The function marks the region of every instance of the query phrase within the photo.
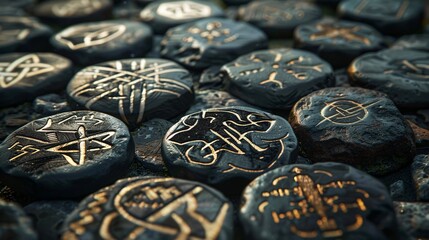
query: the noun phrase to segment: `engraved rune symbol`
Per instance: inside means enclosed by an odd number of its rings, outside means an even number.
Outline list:
[[[409,6],[410,2],[409,0],[396,1],[394,2],[386,0],[387,1],[377,1],[361,0],[360,2],[355,9],[356,13],[362,13],[360,12],[364,11],[367,13],[375,14],[379,14],[385,17],[386,16],[391,16],[397,18],[402,18],[404,15]]]
[[[411,77],[429,79],[429,64],[423,63],[415,63],[408,60],[403,60],[399,63],[400,67],[389,70],[384,71],[384,73],[389,74],[395,74],[404,75],[407,77]]]
[[[0,43],[8,42],[25,39],[30,33],[33,28],[37,26],[37,24],[31,18],[19,17],[0,17]]]
[[[236,34],[232,35],[230,29],[226,28],[223,27],[221,22],[213,21],[215,22],[211,22],[206,25],[205,29],[197,28],[199,27],[192,27],[187,30],[190,33],[199,35],[201,37],[206,39],[208,43],[221,45],[222,44],[235,41],[238,37]],[[184,39],[187,42],[193,42],[193,38],[192,36]]]
[[[72,16],[76,14],[80,15],[87,14],[91,13],[93,10],[101,7],[101,2],[97,1],[89,0],[74,0],[70,1],[64,1],[58,4],[54,4],[52,7],[52,11],[56,16],[63,17]]]
[[[350,42],[359,42],[366,45],[370,45],[371,43],[370,39],[366,37],[359,34],[358,32],[361,28],[358,26],[349,27],[345,27],[335,26],[331,24],[327,24],[321,23],[316,26],[316,27],[319,32],[311,34],[310,37],[311,40],[330,39],[340,40],[344,40]]]
[[[62,33],[56,35],[55,38],[58,41],[68,46],[70,49],[75,50],[90,47],[101,45],[109,42],[121,36],[126,30],[126,26],[122,25],[107,23],[93,25],[81,26],[72,27],[63,31]]]
[[[41,63],[40,58],[35,54],[28,54],[17,59],[12,62],[0,62],[0,88],[7,88],[12,86],[18,83],[22,80],[28,78],[43,74],[44,74],[52,71],[56,69],[51,65],[45,63]]]
[[[201,18],[210,16],[211,12],[211,8],[209,6],[195,2],[189,1],[176,1],[178,2],[163,3],[159,6],[157,10],[157,14],[161,16],[177,20],[191,19],[196,18]]]
[[[341,99],[336,101],[330,102],[325,103],[326,106],[321,110],[321,115],[324,119],[317,124],[316,127],[323,123],[327,121],[340,125],[351,125],[359,122],[363,120],[367,117],[369,113],[368,108],[378,103],[379,101],[374,102],[366,104],[362,104],[352,100]]]
[[[273,180],[272,185],[274,189],[262,193],[262,198],[266,199],[258,206],[259,212],[264,213],[272,200],[280,198],[287,198],[291,200],[286,209],[280,212],[276,211],[271,212],[272,219],[274,223],[278,224],[285,219],[290,223],[290,231],[301,238],[315,238],[320,235],[326,238],[333,237],[341,237],[344,230],[350,231],[354,231],[360,228],[363,224],[363,220],[362,214],[367,210],[364,200],[371,197],[366,191],[356,187],[356,182],[344,180],[331,181],[325,184],[316,183],[311,176],[319,175],[322,178],[332,178],[333,174],[324,170],[314,170],[311,175],[304,173],[305,170],[295,166],[290,172],[295,176],[281,176]],[[347,197],[343,203],[339,196],[328,193],[333,189],[343,189],[352,192],[356,197]],[[345,215],[349,215],[353,218],[341,218]],[[318,226],[314,229],[309,229],[308,226]],[[294,186],[285,189],[281,186]],[[278,184],[284,180],[285,184]]]

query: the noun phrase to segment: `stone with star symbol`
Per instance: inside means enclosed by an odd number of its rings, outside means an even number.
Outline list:
[[[369,53],[359,57],[353,61],[348,70],[348,72],[351,78],[350,82],[354,85],[365,88],[377,90],[386,93],[399,107],[415,109],[429,108],[429,53],[422,51],[389,49],[373,53]]]
[[[162,0],[151,3],[140,12],[139,17],[141,21],[150,25],[156,34],[163,34],[170,28],[186,23],[205,18],[218,17],[224,17],[223,10],[216,4],[214,2],[201,0]]]
[[[333,87],[335,83],[332,66],[311,52],[292,49],[271,49],[267,50],[256,51],[243,56],[225,65],[221,69],[221,75],[230,93],[254,105],[269,109],[290,109],[296,101],[308,94],[317,90],[328,87]]]
[[[1,181],[19,193],[41,199],[68,199],[81,197],[113,182],[126,173],[134,156],[134,145],[127,127],[122,121],[104,113],[88,111],[73,111],[58,114],[35,120],[18,129],[8,136],[0,145],[0,177]]]
[[[345,21],[340,21],[328,19],[318,21],[301,25],[296,28],[294,35],[294,43],[295,47],[301,49],[313,52],[323,59],[329,62],[335,68],[340,68],[348,66],[353,59],[365,53],[381,50],[385,45],[382,35],[376,30],[368,25],[362,23]]]
[[[209,184],[230,195],[238,195],[244,186],[254,178],[277,167],[294,162],[297,157],[297,140],[288,122],[284,118],[262,111],[251,108],[237,107],[214,108],[206,109],[187,115],[169,129],[164,138],[162,146],[162,153],[166,166],[172,176],[200,181]]]
[[[0,55],[0,107],[15,106],[24,102],[30,101],[39,96],[49,93],[59,91],[65,88],[73,73],[72,64],[70,60],[52,53],[11,53]]]
[[[161,55],[165,58],[171,59],[187,67],[194,69],[204,69],[216,65],[222,65],[235,59],[240,56],[256,50],[267,48],[267,37],[263,32],[252,26],[246,23],[233,21],[233,20],[217,18],[209,18],[177,26],[168,30],[164,38],[161,42]]]
[[[337,162],[349,164],[373,175],[384,175],[400,169],[410,163],[414,156],[416,149],[413,131],[401,113],[392,101],[383,93],[377,91],[354,87],[335,87],[316,91],[300,99],[293,108],[290,114],[289,120],[299,140],[301,154],[314,162]]]

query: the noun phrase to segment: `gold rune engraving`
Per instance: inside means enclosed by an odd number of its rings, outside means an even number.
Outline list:
[[[332,24],[321,23],[316,25],[316,29],[319,31],[310,35],[310,40],[331,39],[338,40],[342,40],[350,42],[358,42],[364,44],[368,46],[371,45],[371,40],[363,35],[359,34],[360,26],[346,27],[336,26]]]
[[[210,16],[211,12],[211,8],[209,6],[195,2],[191,1],[177,1],[173,2],[169,2],[160,4],[157,10],[157,14],[164,17],[177,20],[183,20],[188,19],[201,18]]]
[[[62,1],[58,3],[53,4],[51,9],[53,14],[59,17],[67,17],[77,15],[83,15],[92,13],[95,10],[101,7],[102,7],[102,5],[100,1],[96,0],[73,0],[71,1]]]
[[[405,75],[405,77],[429,79],[429,64],[421,63],[416,63],[405,59],[400,62],[400,67],[396,67],[393,69],[387,70],[383,72],[386,74],[394,74]]]
[[[221,22],[213,21],[215,22],[211,22],[206,25],[205,29],[203,29],[196,27],[192,27],[187,30],[190,33],[198,35],[201,37],[206,39],[208,43],[212,44],[221,45],[225,43],[232,42],[236,40],[238,36],[236,34],[232,35],[230,29],[226,28],[223,27]],[[191,41],[192,43],[193,39],[188,39],[185,41]]]
[[[17,59],[12,62],[0,62],[0,88],[8,88],[18,83],[24,79],[33,77],[51,72],[55,70],[55,66],[54,68],[51,64],[42,63],[39,57],[35,54],[29,54],[21,57]]]

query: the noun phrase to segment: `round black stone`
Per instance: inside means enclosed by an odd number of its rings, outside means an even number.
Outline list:
[[[52,0],[44,2],[37,4],[32,11],[33,14],[41,20],[48,23],[62,26],[66,26],[79,23],[105,20],[112,15],[112,5],[113,5],[111,0]]]
[[[413,132],[402,115],[391,100],[385,94],[376,91],[359,88],[338,87],[325,89],[314,92],[303,98],[297,102],[291,112],[289,120],[298,138],[302,154],[314,162],[326,162],[330,161],[350,164],[373,175],[382,175],[399,169],[410,162],[414,156],[415,146]]]
[[[144,121],[155,118],[169,119],[187,110],[193,101],[193,83],[189,72],[176,63],[167,60],[159,59],[127,59],[107,62],[85,68],[75,75],[67,87],[67,93],[70,97],[71,102],[80,107],[107,113],[119,118],[132,128],[139,126]]]
[[[212,185],[229,194],[239,194],[244,186],[253,179],[263,173],[280,166],[295,162],[297,155],[297,139],[288,122],[281,117],[251,108],[241,107],[229,107],[227,108],[214,108],[205,110],[185,116],[168,131],[164,139],[162,147],[162,153],[169,172],[176,177],[193,179]]]
[[[23,208],[26,214],[33,219],[34,225],[37,231],[39,239],[48,240],[55,240],[59,239],[60,235],[60,231],[63,223],[68,214],[69,214],[77,207],[78,203],[73,201],[40,201],[29,204]]]
[[[52,30],[47,26],[40,23],[34,18],[25,16],[0,16],[0,53],[21,52],[30,52],[43,51],[48,49],[48,41],[52,34]]]
[[[171,59],[188,67],[198,69],[203,69],[215,65],[221,65],[233,60],[242,55],[257,50],[267,48],[267,39],[264,33],[252,26],[246,23],[237,22],[227,19],[213,18],[211,19],[205,19],[194,22],[181,25],[170,29],[161,43],[161,53],[163,57]]]
[[[353,59],[367,52],[376,51],[380,50],[385,46],[382,36],[373,28],[365,24],[355,22],[339,21],[328,19],[306,24],[304,24],[297,27],[294,34],[295,47],[313,52],[330,63],[336,68],[347,67]]]
[[[322,13],[321,9],[312,3],[301,1],[287,1],[271,0],[269,1],[254,1],[246,5],[239,8],[238,13],[238,19],[249,23],[261,29],[270,37],[288,37],[293,35],[293,31],[298,25],[310,22],[318,19],[322,17]]]
[[[68,27],[51,38],[51,43],[55,50],[62,55],[66,56],[78,64],[83,65],[88,65],[116,59],[136,57],[143,57],[152,47],[152,31],[147,25],[138,22],[123,20],[114,20],[110,21],[105,21],[79,24]]]
[[[74,111],[55,115],[33,121],[17,130],[7,137],[0,146],[0,180],[21,193],[39,198],[48,199],[48,198],[65,199],[84,196],[116,180],[126,172],[134,156],[134,146],[127,128],[121,121],[106,114],[88,111]]]
[[[393,49],[407,49],[414,50],[425,51],[429,52],[429,34],[416,34],[412,35],[407,35],[400,38],[390,47]]]
[[[71,111],[71,109],[67,101],[66,97],[62,94],[61,95],[55,94],[48,94],[36,98],[33,102],[33,107],[34,111],[44,116],[47,116],[64,112]]]
[[[49,53],[11,53],[0,55],[0,107],[14,106],[33,99],[39,96],[47,93],[59,91],[65,88],[73,73],[72,64],[70,60],[55,54]]]
[[[232,239],[233,231],[233,211],[231,203],[220,193],[215,190],[200,183],[171,178],[160,178],[134,178],[121,180],[111,187],[105,188],[89,196],[81,202],[78,208],[66,219],[63,229],[62,239],[181,239],[217,239],[221,240]]]
[[[416,0],[348,0],[342,1],[338,8],[338,14],[342,18],[354,21],[363,22],[373,26],[382,33],[390,35],[401,35],[418,31],[422,26],[425,8],[422,1]]]
[[[0,200],[0,239],[28,240],[34,240],[38,239],[37,233],[33,228],[31,219],[29,218],[21,208],[13,203],[9,203],[2,200]]]
[[[216,4],[210,1],[196,0],[160,0],[162,1],[157,1],[150,4],[140,12],[140,20],[151,26],[155,33],[159,34],[163,34],[170,28],[186,23],[204,18],[217,17],[223,17],[224,15],[223,10]]]
[[[351,79],[350,80],[353,85],[376,90],[386,93],[399,107],[408,108],[429,108],[429,52],[409,50],[394,50],[390,49],[373,53],[369,53],[359,57],[353,61],[348,70]]]
[[[348,165],[336,163],[319,163],[312,165],[305,165],[295,164],[275,169],[255,179],[244,191],[239,216],[246,233],[246,239],[284,239],[286,235],[289,240],[316,239],[370,240],[375,239],[391,240],[395,239],[399,240],[398,234],[398,228],[393,205],[386,187],[376,179]]]
[[[242,56],[232,62],[227,64],[222,67],[221,72],[229,91],[234,95],[252,104],[269,109],[290,109],[294,103],[304,96],[316,90],[334,86],[335,82],[332,66],[312,53],[293,49],[272,49],[253,52],[249,54]]]

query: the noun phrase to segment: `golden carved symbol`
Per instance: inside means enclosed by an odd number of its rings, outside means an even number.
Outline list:
[[[225,43],[232,42],[236,40],[238,36],[236,34],[232,35],[230,29],[226,28],[223,27],[221,22],[213,21],[215,22],[211,22],[206,25],[205,29],[203,29],[196,27],[192,27],[187,30],[190,33],[198,35],[201,37],[206,39],[208,43],[212,44],[216,44],[220,45]],[[192,36],[191,39],[188,38],[184,40],[191,43],[193,40]]]
[[[17,59],[12,62],[0,62],[0,88],[7,88],[12,86],[18,83],[22,80],[28,78],[44,74],[56,70],[53,66],[45,63],[41,63],[40,58],[35,54],[28,54]]]
[[[67,17],[77,15],[82,15],[91,13],[94,10],[99,8],[102,6],[100,1],[88,0],[74,0],[70,1],[63,1],[59,3],[52,5],[51,9],[53,14],[59,17]]]
[[[257,133],[267,133],[272,127],[275,124],[276,120],[254,113],[250,113],[246,116],[241,116],[236,112],[229,110],[203,110],[199,119],[193,118],[187,118],[182,120],[182,124],[185,128],[170,135],[167,139],[177,146],[184,146],[186,160],[190,163],[202,166],[212,166],[216,164],[222,153],[230,153],[240,155],[245,155],[252,151],[262,153],[270,149],[269,144],[274,142],[278,143],[280,147],[279,152],[276,157],[282,156],[284,149],[283,140],[288,137],[288,134],[273,140],[261,140],[265,145],[257,144],[252,140],[252,134]],[[229,163],[229,168],[223,171],[224,173],[235,170],[247,172],[262,172],[266,169],[252,169]],[[196,128],[203,126],[208,129],[207,133],[203,139],[200,135],[194,133]],[[266,168],[270,168],[278,159],[274,159]],[[193,152],[199,150],[198,157]]]
[[[340,125],[350,125],[355,124],[363,120],[367,117],[369,113],[368,108],[376,104],[381,101],[377,101],[370,103],[366,104],[362,104],[352,100],[341,99],[331,102],[324,103],[326,105],[321,111],[321,115],[324,119],[317,124],[316,127],[323,123],[327,121]]]
[[[262,198],[267,199],[258,205],[259,212],[264,213],[269,205],[270,199],[277,198],[289,198],[287,210],[279,212],[275,210],[271,211],[271,216],[274,223],[278,224],[285,219],[290,223],[290,231],[294,234],[302,238],[315,238],[321,235],[326,238],[333,237],[341,237],[345,230],[349,232],[357,230],[362,226],[364,220],[362,215],[367,209],[364,200],[370,198],[370,195],[364,190],[357,188],[355,181],[348,181],[338,180],[323,184],[316,183],[311,176],[317,175],[332,178],[333,174],[325,170],[316,170],[311,173],[314,175],[305,174],[303,169],[296,167],[291,170],[294,176],[280,176],[272,181],[273,190],[267,191],[262,193]],[[328,194],[333,189],[344,189],[348,191],[352,191],[356,195],[353,199],[347,198],[346,202],[342,202],[338,195]],[[318,226],[314,229],[309,229],[308,226]],[[281,186],[294,186],[285,189]],[[288,182],[284,184],[278,184],[283,181]],[[304,222],[306,227],[301,229]],[[352,218],[345,218],[346,215]],[[337,221],[342,221],[339,225]],[[313,218],[317,215],[317,219]],[[297,222],[303,224],[296,224]]]
[[[331,39],[338,40],[342,40],[350,42],[359,42],[366,45],[371,45],[371,40],[368,38],[359,34],[358,31],[362,28],[358,26],[348,27],[333,26],[335,25],[322,23],[316,25],[316,29],[319,31],[310,35],[310,40]]]
[[[123,64],[119,61],[115,62],[114,66],[110,67],[106,66],[95,66],[87,68],[77,74],[84,77],[90,76],[91,81],[78,87],[69,94],[75,97],[88,94],[91,98],[85,104],[86,108],[91,109],[92,105],[103,99],[109,99],[117,101],[118,105],[118,111],[123,121],[129,123],[126,112],[135,113],[133,112],[138,111],[137,124],[143,120],[147,100],[154,94],[162,93],[172,95],[179,97],[182,90],[192,93],[193,90],[185,84],[177,80],[168,78],[163,74],[178,73],[188,73],[185,69],[179,68],[175,63],[169,62],[160,64],[156,63],[152,63],[148,64],[146,59],[138,60],[130,62],[130,70],[124,70]]]
[[[102,23],[104,24],[81,25],[69,28],[58,34],[55,37],[56,40],[66,45],[71,49],[74,50],[96,46],[104,44],[116,39],[124,34],[126,30],[126,26],[124,25],[109,23]]]
[[[409,6],[410,2],[409,0],[396,1],[392,4],[393,3],[389,1],[383,2],[385,1],[373,1],[365,0],[361,0],[359,4],[357,6],[354,11],[357,13],[360,13],[364,11],[367,13],[376,14],[381,14],[384,16],[391,16],[397,18],[402,18],[404,15]],[[385,4],[388,2],[390,4]],[[398,5],[395,4],[400,4]]]
[[[169,187],[157,184],[168,183],[172,179],[157,179],[141,180],[128,185],[121,190],[114,198],[113,203],[116,209],[116,211],[104,217],[101,224],[100,231],[100,235],[105,239],[115,239],[114,234],[111,230],[110,227],[117,218],[124,218],[137,226],[133,229],[130,229],[129,234],[123,238],[128,239],[137,238],[146,231],[152,231],[171,236],[177,239],[216,239],[221,231],[222,225],[226,217],[229,207],[227,203],[223,203],[220,207],[219,211],[213,220],[209,219],[199,212],[199,203],[198,196],[203,193],[204,189],[200,186],[196,186],[186,191],[182,191],[173,185]]]
[[[211,8],[209,6],[195,2],[189,1],[178,1],[174,2],[169,2],[160,4],[157,10],[157,14],[164,17],[177,20],[192,19],[197,18],[201,18],[210,16],[211,12]]]
[[[429,64],[421,63],[414,63],[408,60],[402,60],[399,68],[396,68],[389,70],[384,71],[385,74],[402,74],[408,76],[408,77],[419,78],[429,79]]]

